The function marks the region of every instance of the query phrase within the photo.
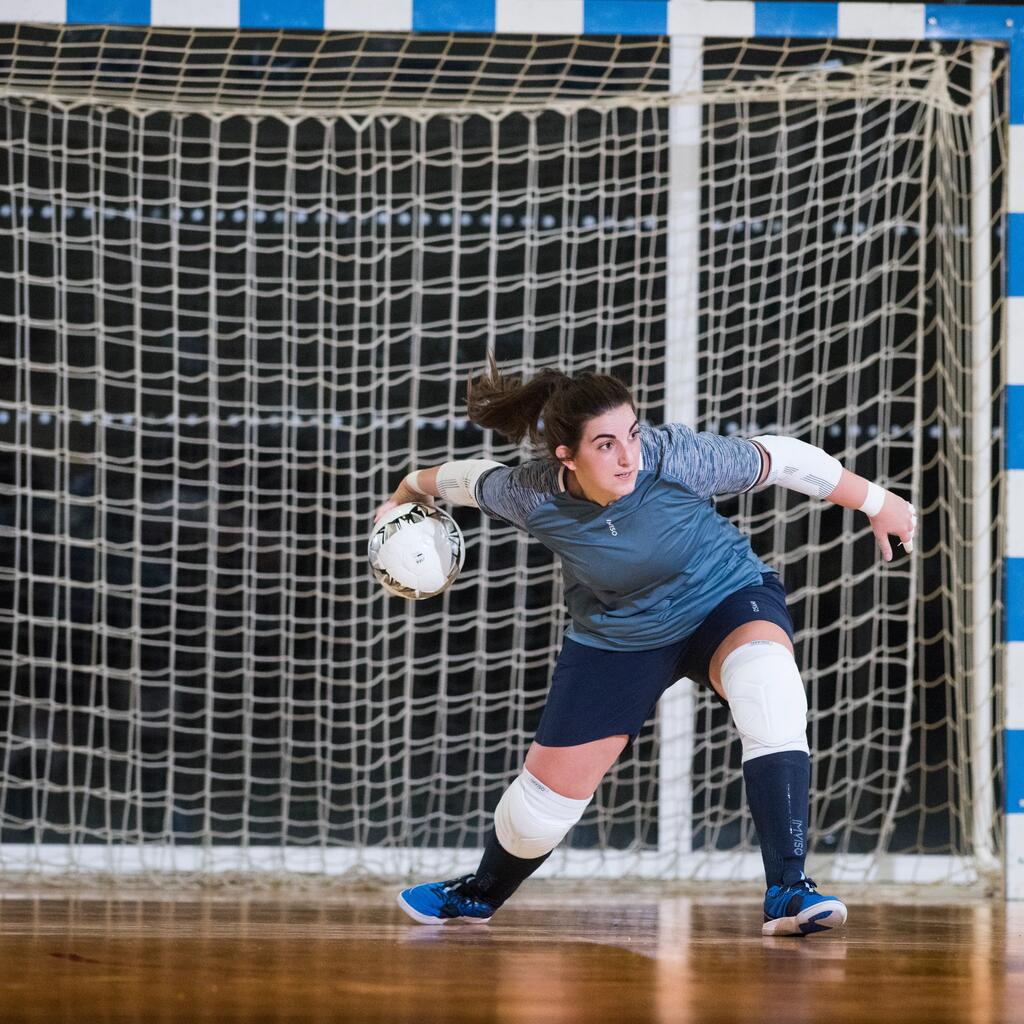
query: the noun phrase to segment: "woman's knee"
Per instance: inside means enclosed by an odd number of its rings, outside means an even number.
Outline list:
[[[780,644],[792,654],[794,650],[789,634],[779,625],[767,620],[754,620],[741,625],[728,634],[719,645],[710,661],[708,673],[712,686],[720,696],[726,699],[721,678],[721,669],[726,658],[735,650],[753,641],[766,640]]]
[[[494,818],[495,834],[499,844],[508,854],[524,859],[533,859],[544,856],[552,851],[582,816],[592,797],[574,798],[557,793],[524,768],[503,795],[496,808]]]
[[[734,648],[721,666],[721,685],[741,740],[744,762],[770,754],[792,751],[808,752],[806,733],[808,708],[803,682],[790,645],[784,645],[774,640],[756,639]]]

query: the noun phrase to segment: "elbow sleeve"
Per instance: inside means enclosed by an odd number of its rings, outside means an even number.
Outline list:
[[[841,477],[843,468],[839,461],[819,448],[795,438],[771,435],[764,435],[751,439],[764,447],[771,459],[770,471],[763,485],[776,484],[813,497],[826,498],[833,492]]]
[[[439,496],[445,500],[457,505],[479,507],[476,497],[476,484],[483,474],[494,468],[500,468],[502,464],[492,460],[478,459],[453,461],[442,464],[438,470],[436,483]]]

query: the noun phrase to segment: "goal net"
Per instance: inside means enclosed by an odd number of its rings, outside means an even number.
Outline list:
[[[205,31],[21,25],[0,29],[0,325],[0,649],[5,681],[0,706],[0,869],[44,871],[407,873],[471,869],[499,796],[518,770],[537,724],[565,624],[558,566],[544,549],[509,527],[457,509],[468,544],[467,567],[450,593],[419,605],[391,597],[371,580],[364,552],[373,509],[409,469],[461,457],[528,458],[465,420],[465,380],[491,349],[510,370],[598,368],[630,383],[644,418],[731,434],[786,433],[823,447],[853,470],[914,500],[922,515],[918,552],[883,566],[864,516],[774,488],[718,502],[786,582],[809,699],[813,775],[810,868],[826,875],[970,881],[997,867],[1001,642],[1001,452],[1003,53],[965,44],[707,40],[682,64],[669,39]],[[681,681],[546,869],[565,875],[758,878],[761,862],[743,801],[739,744],[723,709]]]

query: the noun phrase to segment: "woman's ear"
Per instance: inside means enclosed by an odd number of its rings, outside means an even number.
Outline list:
[[[571,471],[575,472],[575,461],[572,457],[572,453],[568,447],[564,445],[559,445],[555,451],[556,458]]]

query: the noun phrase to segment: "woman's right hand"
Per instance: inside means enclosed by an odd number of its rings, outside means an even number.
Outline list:
[[[410,502],[415,502],[433,507],[435,499],[431,496],[422,494],[415,491],[408,485],[407,478],[403,479],[391,497],[376,508],[374,516],[374,523],[378,522],[384,515],[399,505]]]
[[[912,552],[918,517],[914,506],[892,492],[887,490],[883,506],[875,516],[868,518],[885,562],[892,561],[893,553],[889,540],[890,535],[897,535],[902,542],[906,552]]]

